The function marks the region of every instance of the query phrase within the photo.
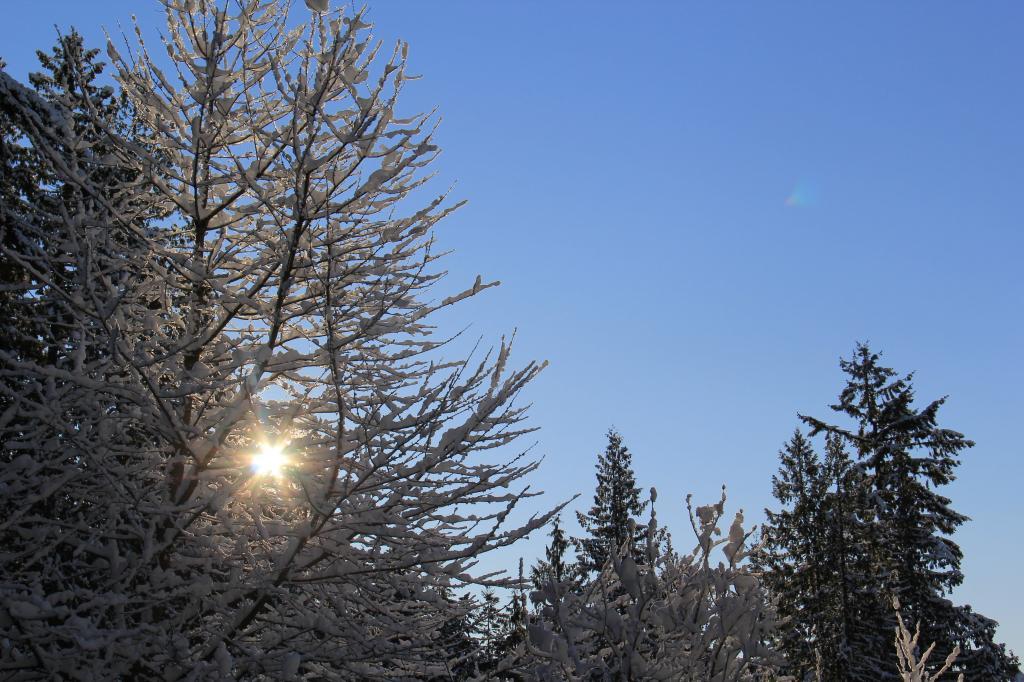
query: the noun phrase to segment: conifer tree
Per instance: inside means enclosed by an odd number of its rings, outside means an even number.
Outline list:
[[[947,598],[951,590],[962,582],[961,550],[950,537],[968,518],[952,509],[950,500],[938,490],[953,481],[961,453],[975,444],[958,432],[939,427],[938,412],[946,398],[938,399],[921,408],[915,407],[911,374],[900,378],[895,371],[880,364],[880,356],[864,344],[858,344],[853,357],[839,363],[849,380],[832,409],[853,421],[852,428],[801,415],[813,435],[824,433],[851,449],[865,475],[861,480],[866,489],[845,491],[843,497],[867,493],[873,523],[860,554],[872,561],[857,598],[864,607],[855,613],[856,617],[887,638],[897,625],[894,611],[880,607],[898,599],[913,622],[920,623],[924,640],[934,642],[939,650],[949,651],[958,645],[963,653],[953,669],[964,672],[969,679],[1007,680],[1016,672],[1016,660],[992,639],[996,623],[963,607],[954,606]],[[874,641],[849,642],[851,661],[869,657]],[[890,663],[877,672],[877,679],[897,679],[896,667]]]
[[[478,599],[469,599],[474,605],[467,622],[472,650],[459,669],[462,679],[513,680],[523,679],[523,667],[527,662],[521,655],[522,646],[525,642],[526,612],[525,594],[518,590],[513,590],[505,602],[493,589],[486,589]]]
[[[110,87],[97,84],[104,68],[97,49],[85,49],[82,36],[74,31],[60,35],[50,52],[36,51],[41,70],[28,76],[32,88],[6,89],[2,98],[4,172],[0,218],[3,234],[0,256],[6,281],[1,306],[10,336],[1,353],[0,407],[7,416],[2,422],[5,462],[13,462],[40,443],[66,443],[83,432],[82,410],[41,395],[39,377],[13,367],[32,367],[45,373],[47,390],[61,392],[69,388],[64,372],[107,353],[107,345],[95,341],[95,332],[105,322],[98,316],[75,315],[74,309],[83,297],[85,279],[110,277],[116,280],[138,271],[140,244],[116,223],[94,226],[107,234],[84,249],[85,225],[102,212],[101,203],[117,203],[124,217],[137,229],[144,229],[149,217],[138,209],[147,204],[143,195],[133,200],[125,188],[136,174],[112,159],[106,131],[127,132],[131,127],[130,107]],[[64,485],[58,492],[36,500],[31,509],[50,518],[75,516],[100,502],[99,497],[75,495]],[[59,542],[60,528],[39,529],[37,542],[55,542],[51,555],[66,560],[77,550],[68,543]],[[63,463],[78,468],[90,466],[68,446]],[[38,417],[41,404],[47,414],[61,412],[53,425]],[[113,402],[107,401],[104,410],[116,412]],[[65,171],[76,168],[73,178]]]
[[[513,592],[509,604],[508,626],[502,644],[502,650],[505,655],[515,655],[526,640],[526,629],[528,622],[528,605],[526,592],[521,588]],[[522,585],[522,575],[520,575],[520,585]]]
[[[42,351],[39,339],[43,329],[25,310],[31,303],[28,293],[34,288],[34,282],[22,256],[29,248],[21,225],[32,211],[31,207],[41,201],[43,193],[40,162],[32,147],[24,142],[24,133],[19,124],[21,114],[6,97],[0,100],[0,317],[5,323],[5,349],[18,359],[38,358]],[[0,391],[0,414],[4,414],[22,388],[23,378],[6,375],[1,378],[4,391]],[[0,58],[0,72],[6,67]]]
[[[577,553],[580,570],[585,573],[599,572],[612,554],[627,542],[632,549],[631,553],[636,561],[643,562],[645,555],[645,528],[639,517],[647,504],[641,500],[641,492],[636,483],[632,465],[632,456],[624,444],[621,435],[611,428],[607,433],[608,443],[604,452],[599,455],[596,470],[597,484],[591,509],[586,513],[577,512],[578,523],[588,535],[572,540]]]
[[[823,564],[819,567],[830,610],[830,620],[823,624],[821,638],[823,655],[818,656],[818,668],[823,680],[867,681],[877,679],[878,671],[890,664],[886,651],[890,642],[889,632],[876,630],[874,624],[886,620],[891,614],[890,606],[879,592],[874,574],[875,519],[870,488],[862,468],[853,461],[840,438],[831,435],[826,437],[823,471],[828,487],[822,499],[821,518],[825,530]]]
[[[823,563],[825,530],[822,526],[822,499],[826,482],[819,457],[798,429],[780,452],[780,470],[772,479],[774,496],[784,508],[778,511],[765,510],[766,522],[762,529],[761,549],[754,557],[759,570],[764,572],[766,586],[777,599],[779,616],[785,619],[779,629],[779,649],[785,653],[789,671],[801,680],[806,672],[815,670],[818,655],[823,654],[820,639],[825,630],[829,611],[824,603],[825,589],[821,567]],[[798,614],[806,614],[805,618],[793,618]]]
[[[49,338],[60,325],[57,320],[39,320],[40,301],[50,280],[59,278],[59,273],[47,272],[45,279],[32,269],[32,254],[44,248],[54,253],[65,242],[61,223],[55,214],[64,187],[57,181],[38,151],[26,137],[25,123],[26,109],[19,110],[8,97],[0,105],[0,233],[4,247],[0,253],[0,311],[10,332],[6,349],[36,359],[52,353],[56,346]],[[64,47],[69,44],[81,45],[80,35],[73,33],[69,36],[61,36],[51,55],[41,51],[36,53],[45,71],[32,74],[29,79],[43,100],[34,100],[29,112],[45,117],[42,108],[55,107],[70,114],[76,108],[80,114],[84,107],[76,82],[59,76],[80,69],[86,82],[103,68],[93,63],[94,54],[73,53]],[[99,94],[86,90],[86,96]],[[66,155],[71,150],[61,149]]]
[[[474,675],[476,667],[476,658],[479,647],[473,635],[472,617],[474,609],[471,596],[466,593],[456,600],[446,594],[445,599],[455,604],[451,615],[440,628],[439,637],[439,645],[446,652],[445,669],[443,673],[424,676],[421,677],[429,682],[448,682],[469,679]]]
[[[68,363],[77,350],[91,355],[104,350],[98,347],[82,348],[84,335],[62,299],[76,298],[81,267],[74,254],[83,247],[81,231],[74,225],[103,202],[117,202],[119,210],[138,230],[144,230],[152,216],[143,209],[151,206],[143,186],[130,183],[139,174],[116,160],[109,136],[138,133],[127,98],[115,95],[113,87],[98,84],[105,67],[97,49],[86,49],[82,36],[73,28],[69,34],[60,34],[51,52],[36,51],[42,70],[29,74],[29,81],[40,99],[23,100],[19,115],[11,119],[13,100],[5,101],[4,165],[7,169],[0,212],[5,247],[0,255],[7,280],[12,276],[11,265],[20,273],[20,282],[12,281],[7,298],[10,305],[16,297],[20,304],[6,318],[22,329],[33,319],[31,335],[20,334],[10,348],[33,346],[38,360],[52,366]],[[117,222],[106,226],[113,242],[103,253],[93,253],[94,264],[104,260],[117,264],[125,276],[137,268],[130,256],[144,249],[139,239]],[[57,111],[67,128],[68,136],[48,135],[49,144],[35,145],[27,118],[48,119]],[[59,169],[78,168],[79,177],[70,182]]]
[[[540,585],[550,582],[554,584],[562,584],[571,579],[575,566],[566,559],[566,551],[569,545],[569,541],[560,525],[561,517],[555,517],[549,534],[551,541],[545,549],[545,559],[538,560],[531,572],[531,579],[536,589],[540,589]]]
[[[773,493],[782,508],[778,511],[765,510],[767,521],[763,529],[761,545],[753,558],[769,590],[775,597],[782,620],[777,633],[779,650],[785,654],[788,673],[800,680],[812,675],[821,682],[872,681],[886,656],[889,634],[863,627],[865,622],[877,622],[878,608],[873,591],[864,587],[871,584],[867,537],[871,530],[860,469],[854,467],[838,438],[826,438],[824,461],[814,450],[811,443],[798,429],[780,453],[780,471],[773,479]]]
[[[487,589],[483,593],[479,607],[476,628],[479,646],[478,671],[484,673],[491,673],[495,670],[502,655],[503,642],[508,630],[508,615],[502,607],[498,596],[492,589]]]

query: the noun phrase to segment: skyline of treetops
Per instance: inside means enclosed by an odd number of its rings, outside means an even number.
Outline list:
[[[1020,679],[1017,597],[992,601],[993,576],[1006,576],[1018,549],[1004,491],[1015,477],[1006,396],[1018,365],[991,374],[992,353],[1017,335],[995,334],[987,352],[967,352],[966,334],[1003,308],[948,306],[946,333],[929,335],[931,306],[963,272],[923,281],[921,265],[954,248],[952,227],[931,214],[943,241],[840,227],[841,194],[801,180],[776,214],[756,211],[756,192],[741,201],[745,218],[783,232],[771,248],[709,228],[678,231],[653,214],[708,221],[698,201],[634,193],[651,166],[630,162],[621,187],[644,199],[622,214],[617,193],[597,193],[599,169],[566,151],[618,111],[586,108],[601,62],[589,41],[611,29],[610,17],[588,16],[579,26],[566,97],[553,96],[543,51],[515,61],[504,37],[530,7],[350,7],[319,0],[156,0],[130,30],[105,35],[69,7],[50,42],[0,53],[0,307],[9,329],[0,351],[0,631],[0,670],[18,679],[165,679],[846,680]],[[602,147],[609,160],[664,154],[707,122],[700,107],[732,112],[733,87],[702,92],[704,77],[734,68],[746,78],[761,69],[742,56],[695,70],[693,56],[723,49],[687,30],[688,42],[662,46],[656,69],[678,65],[680,137],[659,142],[649,121],[636,127],[646,145]],[[607,74],[637,63],[687,9],[639,9],[635,54]],[[534,39],[548,46],[573,12],[556,6]],[[847,120],[828,104],[796,98],[777,105]],[[512,102],[497,94],[530,74],[539,91]],[[697,23],[748,16],[726,8],[691,10]],[[691,143],[688,158],[673,152],[670,176],[708,157]],[[733,294],[703,267],[719,263],[722,277],[748,269]],[[487,49],[486,62],[447,60],[460,46]],[[946,29],[947,12],[917,40],[927,50]],[[773,41],[751,48],[782,64],[792,55]],[[638,71],[630,83],[656,98],[669,96]],[[741,23],[715,29],[725,37],[761,35]],[[849,13],[815,11],[826,32]],[[742,137],[759,116],[724,124]],[[585,207],[600,197],[609,203],[602,219]],[[482,29],[480,37],[460,30],[459,15]],[[452,86],[470,75],[482,85],[475,91]],[[928,99],[893,102],[915,112]],[[997,294],[982,276],[971,286]]]

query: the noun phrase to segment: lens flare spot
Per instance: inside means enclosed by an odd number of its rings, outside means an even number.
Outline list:
[[[785,200],[785,206],[796,208],[812,206],[817,203],[817,191],[813,184],[803,180],[796,183],[792,191]]]
[[[284,467],[288,464],[288,460],[284,452],[284,445],[265,443],[259,449],[252,458],[251,466],[256,475],[265,476],[277,476],[281,474]]]

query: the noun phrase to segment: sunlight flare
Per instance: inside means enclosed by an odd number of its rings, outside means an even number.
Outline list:
[[[256,475],[268,476],[277,476],[281,474],[284,467],[288,464],[288,460],[284,452],[284,444],[263,443],[253,457],[251,465],[253,470]]]

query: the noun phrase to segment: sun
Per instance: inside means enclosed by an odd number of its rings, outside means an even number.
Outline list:
[[[288,460],[284,453],[284,446],[280,444],[264,443],[253,457],[251,465],[253,470],[256,475],[270,476],[277,476],[281,474],[283,469],[287,464]]]

